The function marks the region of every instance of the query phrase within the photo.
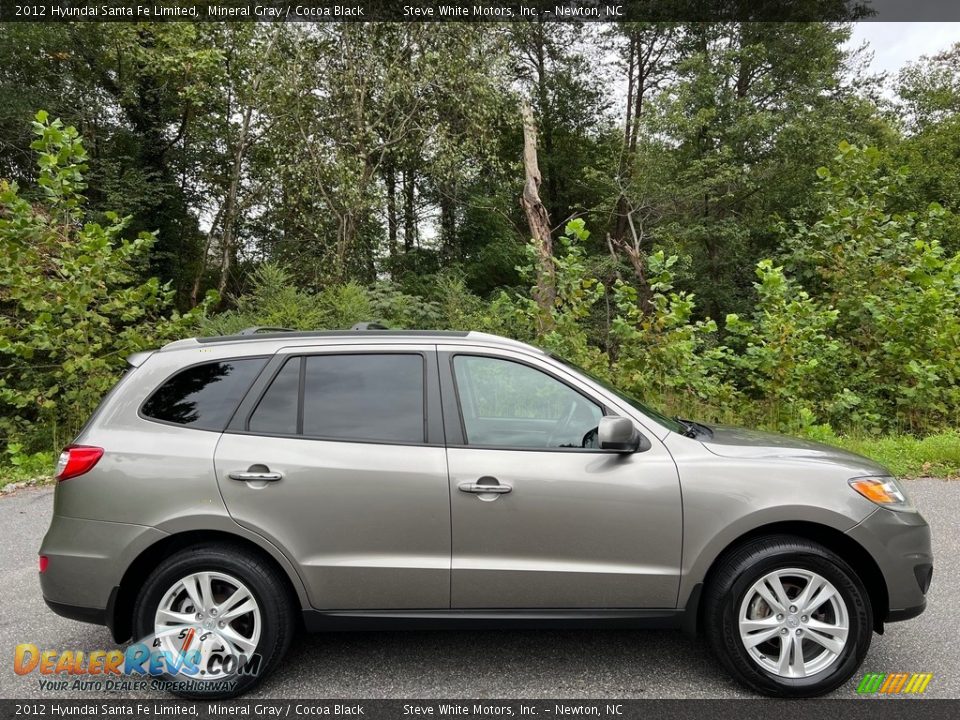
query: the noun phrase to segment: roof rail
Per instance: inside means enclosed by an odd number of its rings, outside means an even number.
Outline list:
[[[295,330],[289,328],[262,326],[252,326],[241,330],[236,334],[243,336],[255,335],[262,332],[264,333],[273,332],[295,332]]]
[[[357,322],[350,329],[354,331],[379,330],[386,330],[390,329],[381,323],[373,322]]]
[[[362,333],[352,330],[316,331],[297,331],[283,330],[278,332],[263,332],[221,336],[213,336],[199,337],[189,340],[201,344],[246,341],[275,340],[286,340],[317,338],[336,338],[357,337]],[[471,334],[467,331],[437,330],[384,330],[372,328],[362,332],[365,336],[388,337],[398,338],[405,337],[413,338],[434,337],[464,338]]]

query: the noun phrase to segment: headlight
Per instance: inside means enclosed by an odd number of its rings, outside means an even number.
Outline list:
[[[895,478],[891,477],[859,477],[848,480],[851,487],[864,497],[874,503],[891,510],[909,512],[915,512],[916,510],[911,500]]]

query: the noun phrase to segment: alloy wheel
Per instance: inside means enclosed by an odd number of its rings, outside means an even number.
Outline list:
[[[740,638],[751,659],[764,670],[785,678],[805,678],[824,671],[832,665],[842,653],[850,632],[850,622],[847,606],[837,589],[824,577],[813,571],[796,568],[785,568],[768,573],[755,582],[745,594],[738,616]]]
[[[239,658],[252,656],[258,645],[262,626],[261,610],[254,596],[246,585],[236,578],[222,572],[195,572],[179,580],[170,587],[161,599],[155,615],[154,628],[154,646],[177,656],[199,651],[199,666],[202,670],[199,680],[217,680],[231,674]]]

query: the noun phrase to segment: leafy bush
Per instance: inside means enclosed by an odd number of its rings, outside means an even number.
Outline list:
[[[0,443],[9,448],[17,441],[17,457],[41,448],[56,448],[74,435],[93,408],[118,377],[128,354],[185,334],[194,325],[202,309],[186,315],[167,313],[173,293],[154,278],[140,283],[137,272],[155,238],[146,232],[129,241],[123,235],[128,219],[107,212],[105,225],[86,221],[83,192],[86,155],[76,130],[39,112],[33,126],[39,169],[39,200],[34,204],[25,198],[16,184],[0,181],[0,366],[4,367],[0,383]]]
[[[672,268],[677,262],[677,256],[666,257],[661,249],[648,257],[648,275],[652,296],[648,308],[640,307],[637,290],[619,280],[613,289],[618,312],[612,322],[612,335],[619,345],[613,370],[615,377],[631,391],[679,412],[718,406],[732,401],[735,394],[734,387],[723,379],[723,371],[728,359],[729,350],[717,342],[717,324],[712,320],[694,320],[695,303],[693,294],[675,291]],[[707,410],[708,415],[717,414]]]
[[[832,394],[840,343],[830,335],[837,319],[837,311],[815,302],[777,267],[769,259],[758,263],[756,274],[760,281],[754,284],[758,296],[757,308],[750,321],[733,314],[727,316],[725,326],[732,351],[728,356],[730,365],[728,373],[748,398],[753,399],[759,422],[774,427],[794,429],[811,423],[815,413],[810,405]]]
[[[735,363],[740,383],[753,396],[790,409],[788,414],[810,423],[815,419],[841,427],[871,430],[925,432],[957,424],[960,394],[960,255],[948,257],[939,242],[949,213],[935,204],[918,213],[891,213],[887,207],[905,181],[905,171],[885,173],[876,150],[841,144],[835,169],[819,168],[822,217],[814,223],[794,226],[785,263],[792,269],[792,279],[767,261],[759,263],[758,305],[750,321],[731,315],[726,326],[739,353]]]

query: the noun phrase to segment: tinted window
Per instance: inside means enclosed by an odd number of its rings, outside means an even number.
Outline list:
[[[248,430],[270,434],[295,434],[297,430],[297,421],[299,394],[300,357],[288,360],[272,382],[269,388],[260,401],[250,418]]]
[[[454,369],[467,443],[473,445],[534,448],[573,448],[596,447],[596,430],[603,413],[602,408],[556,378],[524,364],[496,358],[460,355],[454,358]]]
[[[303,433],[308,436],[358,440],[405,442],[424,442],[424,385],[422,356],[415,354],[312,355],[306,358],[303,417]]]
[[[266,362],[262,357],[207,363],[188,368],[176,374],[157,389],[142,407],[143,414],[155,419],[201,429],[222,431],[244,395]]]

